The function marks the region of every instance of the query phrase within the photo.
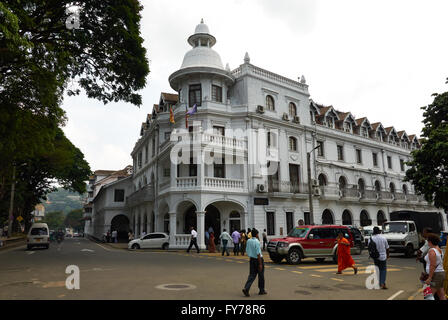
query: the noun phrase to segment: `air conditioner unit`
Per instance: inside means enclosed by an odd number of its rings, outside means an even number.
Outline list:
[[[264,185],[262,184],[258,184],[257,187],[257,192],[263,193],[263,191],[264,193],[266,189]]]
[[[286,113],[284,113],[282,119],[286,121],[289,121],[289,115]]]
[[[294,116],[293,121],[295,123],[301,124],[300,123],[300,117],[298,116]]]
[[[264,106],[258,105],[257,108],[256,112],[257,111],[259,113],[264,113],[265,111],[264,110]]]
[[[315,196],[319,196],[321,195],[321,191],[320,188],[315,187],[313,190],[313,195]]]

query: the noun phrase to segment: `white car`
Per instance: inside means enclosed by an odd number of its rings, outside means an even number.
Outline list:
[[[362,228],[362,233],[364,237],[366,247],[367,245],[368,247],[368,243],[370,238],[373,234],[373,228],[376,226],[366,226]],[[382,230],[382,226],[377,226],[380,230],[381,232]]]
[[[156,233],[150,233],[141,238],[132,240],[128,244],[128,249],[137,249],[156,248],[160,248],[166,250],[168,249],[169,245],[169,235],[165,233],[158,232]]]
[[[36,246],[43,246],[47,248],[48,249],[50,245],[49,234],[49,229],[47,224],[45,223],[34,223],[31,227],[28,233],[27,238],[27,249],[29,250]]]

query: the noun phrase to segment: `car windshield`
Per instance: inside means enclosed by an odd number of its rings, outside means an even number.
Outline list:
[[[373,234],[373,230],[363,230],[363,234],[366,236],[371,236]]]
[[[31,231],[31,235],[48,235],[47,230],[46,228],[32,228]]]
[[[309,229],[307,228],[293,228],[288,234],[289,238],[290,237],[304,238],[306,235]]]
[[[407,231],[407,224],[405,223],[387,223],[389,224],[385,224],[384,227],[383,233],[406,233]]]

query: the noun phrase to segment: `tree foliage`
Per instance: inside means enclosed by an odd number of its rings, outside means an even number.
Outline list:
[[[65,217],[62,211],[56,211],[54,212],[50,212],[46,213],[43,222],[47,223],[50,229],[55,230],[60,228],[64,228],[64,223]]]
[[[421,148],[412,152],[413,159],[407,164],[411,167],[406,173],[406,179],[414,184],[416,191],[424,195],[426,200],[433,203],[436,207],[448,210],[448,92],[440,94],[433,94],[434,100],[431,104],[422,108],[424,111],[424,127],[422,131],[422,144]]]
[[[82,209],[78,209],[70,212],[69,212],[65,218],[64,223],[66,227],[70,227],[78,231],[80,231],[84,229],[84,224],[86,223],[82,220],[83,218],[83,211]]]

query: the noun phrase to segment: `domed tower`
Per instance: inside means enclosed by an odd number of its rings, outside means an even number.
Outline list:
[[[207,25],[201,19],[201,23],[196,26],[194,34],[189,37],[187,41],[193,47],[185,55],[181,66],[179,70],[170,75],[169,80],[171,88],[179,93],[179,101],[182,106],[188,105],[190,107],[197,103],[198,110],[211,107],[219,107],[219,104],[226,104],[226,97],[229,86],[233,85],[235,80],[229,71],[224,68],[219,54],[211,48],[216,44],[216,38],[211,34]]]

